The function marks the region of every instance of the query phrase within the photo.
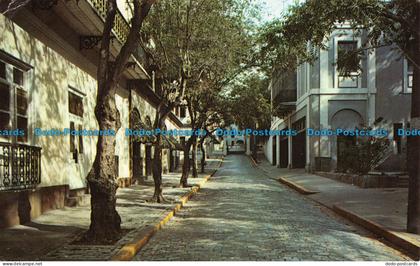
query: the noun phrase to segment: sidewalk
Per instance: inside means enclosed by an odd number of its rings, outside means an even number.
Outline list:
[[[313,200],[333,210],[339,214],[355,222],[376,233],[383,234],[382,236],[394,244],[418,254],[420,245],[420,235],[414,234],[406,233],[406,222],[407,200],[408,188],[362,188],[323,177],[317,175],[306,173],[304,169],[293,169],[277,168],[264,159],[259,162],[258,167],[262,170],[270,177],[276,179],[283,178],[283,182],[287,184]]]
[[[162,204],[146,202],[153,196],[153,180],[151,176],[145,185],[134,185],[130,187],[118,189],[117,194],[117,209],[122,219],[122,228],[130,231],[115,245],[71,245],[72,241],[89,228],[90,220],[90,205],[54,210],[46,213],[34,220],[30,224],[22,225],[0,230],[0,260],[108,260],[114,255],[127,243],[134,240],[140,231],[144,228],[152,226],[158,223],[180,203],[181,197],[190,192],[193,188],[174,188],[178,185],[181,174],[179,172],[163,175],[163,192],[166,199],[169,203]],[[222,159],[207,159],[207,166],[204,174],[200,174],[198,178],[189,177],[189,183],[195,187],[202,182],[220,166]]]

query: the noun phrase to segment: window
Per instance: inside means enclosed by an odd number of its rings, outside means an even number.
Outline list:
[[[16,88],[16,110],[17,124],[17,128],[22,129],[24,129],[26,133],[27,132],[28,126],[28,116],[27,118],[28,101],[27,92],[20,88]],[[27,141],[27,134],[23,135],[25,136],[19,136],[17,140],[23,142]]]
[[[358,45],[358,40],[341,40],[337,42],[337,61],[338,83],[339,88],[345,87],[350,88],[356,88],[360,85],[358,84],[360,65],[360,57],[357,53]]]
[[[75,136],[71,134],[70,135],[70,151],[71,153],[75,153],[76,146],[75,145]],[[71,121],[70,124],[70,131],[76,130],[75,129],[75,123]]]
[[[82,154],[83,152],[83,136],[80,134],[77,139],[75,135],[70,134],[70,152],[73,153],[77,153]],[[71,131],[76,130],[75,122],[71,121],[70,124],[70,129]],[[80,131],[84,129],[80,123],[76,129]]]
[[[403,128],[403,124],[401,123],[394,123],[393,126],[393,140],[395,141],[397,148],[397,153],[400,154],[401,154],[402,150],[402,147],[401,136],[398,135],[398,130]]]
[[[83,105],[83,98],[79,96],[74,93],[69,91],[69,111],[70,113],[80,117],[83,117],[84,110]]]
[[[12,130],[17,129],[23,130],[25,134],[16,138],[11,139],[10,141],[27,142],[28,138],[28,93],[25,87],[25,79],[26,71],[19,68],[14,65],[1,61],[0,62],[0,129]],[[12,77],[8,76],[7,73],[12,73]],[[10,139],[11,138],[3,137],[2,138]]]
[[[406,93],[410,93],[412,92],[413,82],[413,77],[414,65],[409,60],[405,59],[404,62],[404,85],[403,92]]]
[[[83,120],[84,108],[83,103],[84,99],[84,95],[76,90],[72,88],[68,92],[68,99],[69,103],[68,103],[70,126],[71,131],[75,130],[82,131],[83,129]],[[78,136],[70,134],[69,139],[70,137],[70,152],[72,153],[72,157],[76,163],[80,162],[79,161],[79,154],[83,154],[84,150],[83,140],[83,136],[81,135]]]
[[[409,77],[408,81],[409,81],[408,85],[411,89],[413,85],[412,82],[414,67],[412,63],[409,60],[408,65],[408,73]]]
[[[83,153],[83,137],[80,133],[79,138],[79,144],[78,142],[79,146],[79,153]],[[83,130],[82,125],[79,125],[78,127],[79,131],[82,131]]]
[[[357,72],[359,67],[359,60],[358,56],[352,56],[357,50],[357,41],[339,41],[338,44],[338,58],[337,65],[341,75],[345,74],[346,72],[351,73]]]
[[[6,79],[6,65],[5,63],[0,61],[0,78],[5,79]]]
[[[23,86],[23,71],[20,70],[16,68],[13,68],[13,82],[18,85]]]
[[[186,116],[186,106],[180,106],[180,116],[181,118],[185,118]]]
[[[11,112],[10,105],[10,89],[8,85],[3,83],[0,83],[0,129],[10,129],[10,123],[11,121],[10,116]]]

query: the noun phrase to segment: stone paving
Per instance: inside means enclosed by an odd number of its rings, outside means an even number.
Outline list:
[[[292,169],[278,168],[270,164],[266,159],[261,159],[258,167],[268,176],[275,179],[282,177],[309,190],[320,192],[306,196],[322,204],[331,208],[335,205],[350,211],[364,218],[382,226],[403,238],[409,238],[413,240],[412,242],[419,246],[420,240],[420,235],[407,233],[406,229],[408,193],[408,188],[363,188],[324,177],[314,174],[306,173],[304,169]]]
[[[288,260],[406,260],[406,256],[378,241],[367,232],[338,218],[326,210],[281,184],[265,176],[261,170],[252,167],[248,158],[242,155],[231,155],[225,158],[223,166],[191,201],[160,231],[152,239],[136,256],[134,260],[212,260]]]
[[[7,260],[107,260],[118,251],[121,246],[129,241],[135,236],[137,231],[142,230],[145,226],[157,223],[163,215],[173,209],[183,195],[188,192],[191,188],[174,188],[179,183],[180,173],[163,174],[164,195],[169,203],[162,204],[146,202],[153,194],[153,182],[150,177],[144,185],[134,185],[130,187],[118,189],[117,194],[117,209],[122,219],[122,228],[129,231],[116,245],[74,245],[70,243],[90,227],[90,205],[53,210],[42,215],[28,224],[0,230],[0,261]],[[208,159],[205,174],[200,174],[198,178],[189,178],[189,184],[194,185],[202,181],[205,176],[213,172],[220,163],[221,159]]]

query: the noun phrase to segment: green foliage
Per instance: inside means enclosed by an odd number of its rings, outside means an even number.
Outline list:
[[[349,22],[355,34],[360,34],[362,30],[368,29],[367,40],[358,51],[343,57],[343,66],[347,62],[351,64],[351,59],[357,53],[362,54],[365,50],[385,45],[396,44],[409,59],[413,58],[414,52],[414,38],[419,33],[415,26],[416,10],[414,0],[393,0],[389,1],[371,0],[311,0],[291,7],[285,18],[270,23],[263,28],[260,38],[261,46],[260,53],[262,62],[266,62],[268,67],[276,66],[281,69],[293,69],[302,62],[311,62],[316,58],[318,49],[326,49],[325,41],[336,28],[339,23]]]
[[[341,155],[344,159],[343,163],[338,166],[338,170],[342,172],[347,172],[356,173],[362,175],[366,174],[374,168],[382,160],[389,145],[389,140],[385,137],[380,138],[378,137],[372,137],[366,138],[358,138],[358,143],[354,145],[347,148]]]
[[[361,62],[362,58],[362,54],[358,53],[357,48],[357,42],[353,41],[347,41],[342,44],[338,43],[337,52],[338,57],[337,62],[337,69],[341,76],[349,76],[352,74],[362,71]]]
[[[222,122],[222,118],[228,119],[224,113],[226,109],[220,108],[219,102],[223,101],[220,92],[227,85],[240,73],[244,70],[244,66],[248,65],[250,60],[249,55],[254,43],[255,21],[258,14],[258,6],[251,1],[229,0],[214,0],[210,1],[194,0],[162,0],[157,2],[145,28],[144,40],[150,40],[147,49],[164,78],[164,79],[183,87],[182,93],[184,103],[187,103],[194,127],[209,126],[217,121]]]
[[[244,128],[253,128],[258,125],[259,128],[269,128],[271,120],[271,110],[270,93],[268,89],[268,78],[259,75],[255,73],[250,73],[243,77],[243,81],[234,85],[228,95],[229,109],[233,121],[238,124],[239,127]]]
[[[252,47],[252,41],[249,33],[252,27],[245,18],[245,14],[252,8],[251,4],[240,5],[244,1],[230,0],[225,1],[219,0],[206,1],[192,0],[164,0],[158,1],[149,17],[144,31],[148,39],[152,40],[154,49],[148,49],[153,56],[155,62],[169,79],[178,79],[181,71],[185,71],[191,82],[198,82],[205,73],[209,78],[223,80],[231,71],[247,60],[248,53]]]

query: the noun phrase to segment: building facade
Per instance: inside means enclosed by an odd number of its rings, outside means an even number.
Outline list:
[[[26,133],[8,136],[4,133],[0,138],[0,227],[6,227],[24,222],[49,210],[64,207],[70,198],[75,198],[87,192],[86,177],[91,168],[96,152],[97,136],[37,136],[36,129],[45,130],[81,129],[96,130],[98,126],[94,113],[97,91],[96,71],[98,59],[98,46],[106,12],[106,0],[82,0],[80,1],[34,1],[28,6],[21,9],[11,19],[0,14],[0,130],[5,133],[19,129]],[[116,171],[120,185],[131,185],[134,179],[150,177],[153,154],[153,146],[145,141],[139,141],[125,135],[125,128],[132,128],[135,118],[145,127],[151,128],[160,96],[154,89],[153,75],[149,68],[144,52],[139,48],[131,57],[117,90],[115,98],[121,121],[121,127],[116,134],[116,147],[115,156],[118,163]],[[125,40],[129,31],[129,12],[123,1],[118,1],[120,11],[117,15],[114,26],[111,53],[114,58]],[[175,140],[166,138],[163,153],[163,172],[173,171],[183,159]],[[179,129],[186,126],[175,113],[171,113],[165,123],[167,129]],[[7,2],[3,1],[1,9],[6,8]]]
[[[328,49],[318,51],[318,59],[311,64],[307,63],[302,64],[294,71],[287,73],[274,73],[270,86],[272,97],[272,105],[279,117],[272,117],[271,130],[293,129],[297,132],[296,136],[278,136],[270,137],[264,148],[266,156],[271,163],[279,167],[298,168],[304,168],[308,171],[336,171],[343,159],[344,150],[357,142],[357,138],[338,136],[311,136],[307,135],[307,129],[349,129],[374,128],[378,126],[388,131],[391,144],[389,149],[377,169],[385,171],[405,171],[405,161],[406,139],[395,134],[398,128],[408,128],[411,103],[412,67],[395,47],[382,47],[370,52],[365,52],[358,62],[360,69],[355,68],[350,74],[341,75],[336,63],[341,51],[347,51],[361,48],[366,38],[366,32],[356,33],[344,24],[339,27],[326,41]]]
[[[226,144],[225,144],[227,148],[229,153],[245,153],[246,149],[246,145],[245,140],[246,142],[246,136],[239,133],[242,131],[236,124],[231,124],[230,126],[226,128],[231,134],[224,137]]]

